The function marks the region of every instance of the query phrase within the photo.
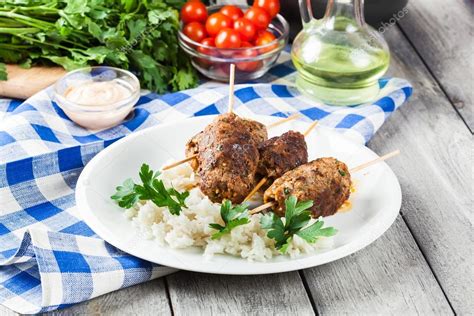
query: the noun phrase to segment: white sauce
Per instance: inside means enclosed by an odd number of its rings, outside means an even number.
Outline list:
[[[82,105],[91,106],[103,106],[110,105],[123,100],[131,96],[132,92],[116,80],[106,81],[102,82],[98,81],[88,81],[76,86],[72,86],[65,94],[66,100]]]

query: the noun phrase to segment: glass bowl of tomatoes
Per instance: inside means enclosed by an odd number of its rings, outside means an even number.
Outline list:
[[[256,0],[253,6],[249,7],[230,5],[216,5],[207,7],[198,0],[190,0],[183,7],[181,11],[181,28],[179,32],[179,45],[190,57],[194,67],[205,76],[218,81],[229,81],[230,65],[235,63],[235,80],[241,82],[256,79],[265,74],[276,62],[281,52],[288,43],[289,31],[289,24],[279,13],[279,0]]]

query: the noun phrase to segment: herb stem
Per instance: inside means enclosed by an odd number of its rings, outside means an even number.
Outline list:
[[[36,33],[41,30],[37,28],[14,28],[4,27],[0,27],[0,33],[5,34],[11,34],[13,35],[24,34]]]
[[[15,8],[14,11],[17,12],[22,12],[35,11],[35,14],[40,14],[38,13],[45,14],[53,13],[56,14],[59,10],[56,8],[43,5],[43,6],[20,7]],[[7,12],[12,12],[12,9],[8,8],[0,8],[0,11]],[[48,11],[50,12],[45,12]]]
[[[29,47],[28,45],[18,45],[14,44],[0,43],[0,48],[10,49],[14,49],[19,50],[30,48]]]
[[[71,51],[75,51],[82,52],[82,50],[74,48],[67,47],[60,44],[54,43],[43,42],[39,40],[26,36],[18,34],[16,34],[14,35],[27,41],[29,41],[34,42],[39,44],[49,46],[58,49],[58,48]],[[83,46],[82,46],[82,47],[86,48]],[[75,44],[78,45],[80,44]]]
[[[6,12],[0,11],[0,17],[3,17],[10,18],[14,20],[23,24],[44,29],[48,28],[49,27],[54,27],[54,23],[48,22],[23,15],[12,12]]]

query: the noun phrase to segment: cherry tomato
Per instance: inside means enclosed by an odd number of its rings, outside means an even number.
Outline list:
[[[199,46],[198,47],[197,49],[200,53],[211,56],[216,56],[218,55],[215,49]],[[205,58],[197,58],[198,63],[203,67],[208,68],[212,65],[211,61]],[[206,38],[201,41],[201,44],[212,47],[215,47],[215,39],[213,38]],[[192,0],[195,1],[199,1],[197,0]]]
[[[251,42],[255,39],[257,30],[255,26],[252,22],[245,18],[238,18],[234,23],[234,28],[240,35],[243,41]]]
[[[200,43],[207,46],[214,47],[215,47],[215,39],[213,38],[204,38]],[[197,49],[200,53],[208,55],[213,55],[213,51],[212,49],[200,46]],[[199,1],[197,0],[192,0],[195,1]]]
[[[230,18],[234,21],[243,16],[244,15],[242,10],[238,7],[233,5],[225,5],[225,6],[221,8],[219,12],[225,15]]]
[[[229,28],[224,28],[218,33],[215,39],[215,43],[217,48],[228,49],[239,48],[241,44],[241,39],[239,34],[236,30]]]
[[[215,36],[221,30],[225,28],[231,28],[233,23],[233,22],[230,18],[223,14],[219,12],[218,12],[209,16],[209,17],[206,22],[206,27],[207,33],[211,36]]]
[[[183,29],[183,33],[187,36],[194,41],[199,42],[201,42],[206,36],[206,30],[203,24],[198,22],[192,22],[190,23],[185,25]]]
[[[271,18],[273,18],[279,13],[280,9],[280,1],[278,0],[255,0],[253,5],[254,7],[258,7],[263,9],[269,14]]]
[[[276,39],[275,35],[268,31],[260,31],[257,36],[257,38],[255,42],[255,46],[261,46],[266,45],[272,42]],[[260,54],[261,53],[265,53],[273,50],[279,46],[275,44],[264,48],[259,49]]]
[[[181,10],[181,19],[185,25],[186,24],[193,22],[200,22],[204,23],[206,21],[207,17],[207,11],[206,7],[202,2],[194,0],[195,1],[191,0],[184,4]]]
[[[261,8],[257,7],[251,7],[245,12],[244,17],[249,20],[255,25],[257,29],[262,30],[266,30],[271,20],[270,16],[266,11]]]
[[[262,61],[246,61],[244,62],[237,62],[236,65],[237,69],[247,72],[253,72],[259,69],[262,65]],[[238,58],[253,58],[258,56],[257,50],[255,49],[251,49],[254,46],[248,42],[242,42],[241,45],[242,48],[246,48],[248,47],[249,49],[245,49],[241,52],[237,53],[235,57]]]

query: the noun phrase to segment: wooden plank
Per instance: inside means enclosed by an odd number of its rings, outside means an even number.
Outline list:
[[[472,182],[473,148],[473,137],[452,107],[422,62],[405,40],[402,34],[395,26],[385,34],[392,48],[393,59],[390,71],[393,75],[411,79],[415,89],[411,101],[393,115],[369,144],[375,151],[382,153],[398,148],[402,149],[402,157],[391,160],[390,164],[400,180],[404,197],[402,214],[410,229],[454,309],[458,314],[469,314],[473,312],[474,283],[472,271],[473,236],[472,221],[474,198]]]
[[[410,315],[415,314],[427,315],[438,314],[446,315],[453,314],[447,301],[401,217],[398,218],[394,225],[379,239],[367,248],[357,253],[333,263],[310,269],[306,269],[303,273],[319,313],[323,315],[384,315],[393,314],[397,315],[406,314]]]
[[[167,277],[168,285],[174,315],[315,315],[298,272],[271,275],[251,276],[233,276],[202,274],[182,271]]]
[[[164,278],[160,278],[155,280],[107,294],[86,302],[73,306],[70,308],[49,313],[47,314],[56,315],[97,315],[101,314],[114,315],[172,315],[171,310],[167,296]]]
[[[4,97],[22,99],[26,99],[54,83],[56,81],[61,77],[67,73],[62,67],[54,67],[36,66],[29,69],[24,69],[16,65],[7,65],[6,67],[8,76],[8,80],[4,81],[0,81],[0,96]]]
[[[399,21],[400,26],[446,92],[453,104],[462,116],[472,132],[474,131],[474,90],[472,84],[474,69],[473,57],[474,47],[474,26],[472,22],[474,17],[474,2],[470,1],[456,0],[447,1],[443,0],[418,0],[409,2],[408,11]]]

